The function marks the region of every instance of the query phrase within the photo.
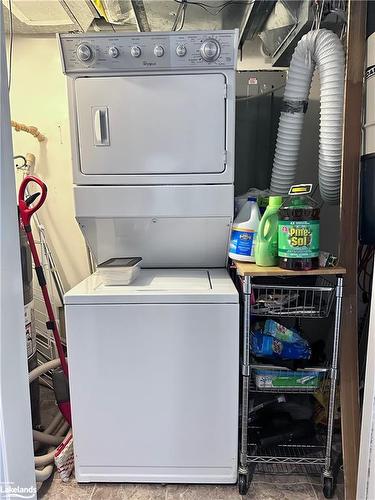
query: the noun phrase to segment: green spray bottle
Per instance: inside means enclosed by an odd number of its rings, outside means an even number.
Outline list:
[[[258,266],[276,266],[278,263],[278,211],[282,203],[282,196],[269,196],[269,203],[259,225],[255,249],[255,261]]]

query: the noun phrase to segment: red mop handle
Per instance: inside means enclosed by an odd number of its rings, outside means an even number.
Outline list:
[[[30,225],[31,216],[35,212],[42,206],[46,198],[47,194],[47,186],[38,178],[34,176],[26,176],[23,180],[20,186],[18,197],[18,203],[21,217],[24,227]],[[25,196],[27,185],[33,182],[36,183],[41,189],[41,193],[36,193],[28,197],[28,199],[25,199]],[[30,205],[33,201],[37,199],[39,197],[38,201],[35,205],[31,206]]]
[[[35,266],[36,273],[42,292],[48,315],[49,320],[46,324],[48,329],[52,331],[54,336],[55,342],[63,372],[68,378],[68,368],[65,356],[55,318],[47,287],[46,281],[33,236],[30,223],[32,214],[36,212],[43,204],[47,195],[47,186],[38,178],[34,176],[26,176],[22,182],[19,191],[18,199],[20,218],[21,218],[31,251]],[[26,187],[32,182],[36,183],[41,189],[41,193],[36,193],[31,195],[25,200]],[[37,203],[33,206],[30,205],[38,198],[39,198]]]

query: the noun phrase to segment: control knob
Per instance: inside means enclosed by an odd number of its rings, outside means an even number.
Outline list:
[[[117,58],[119,55],[119,49],[117,47],[113,46],[111,46],[108,50],[108,52],[109,56],[113,58]]]
[[[86,44],[81,44],[77,47],[76,52],[77,56],[80,61],[85,62],[89,62],[93,57],[93,52],[90,46]]]
[[[154,51],[154,55],[157,57],[162,57],[164,54],[164,48],[161,46],[155,46]]]
[[[201,46],[200,51],[202,58],[206,61],[211,62],[217,60],[220,55],[221,49],[220,45],[218,41],[214,39],[206,39]]]
[[[136,58],[140,57],[141,53],[141,48],[138,46],[135,46],[131,47],[131,55],[132,57],[136,57]]]
[[[186,47],[182,44],[178,44],[176,48],[176,52],[177,56],[182,57],[186,55],[187,51]]]

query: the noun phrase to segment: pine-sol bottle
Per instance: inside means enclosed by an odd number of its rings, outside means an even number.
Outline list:
[[[319,242],[320,220],[320,210],[316,202],[308,195],[311,191],[312,185],[299,185],[292,186],[289,192],[289,196],[281,206],[278,213],[278,248],[279,266],[285,269],[298,271],[315,269],[319,267]]]

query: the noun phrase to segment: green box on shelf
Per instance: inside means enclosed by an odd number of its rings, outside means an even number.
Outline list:
[[[252,368],[255,378],[256,387],[261,390],[274,389],[294,389],[309,390],[318,388],[323,374],[327,370],[315,368],[313,369],[290,370],[286,368],[264,365],[253,365]]]

